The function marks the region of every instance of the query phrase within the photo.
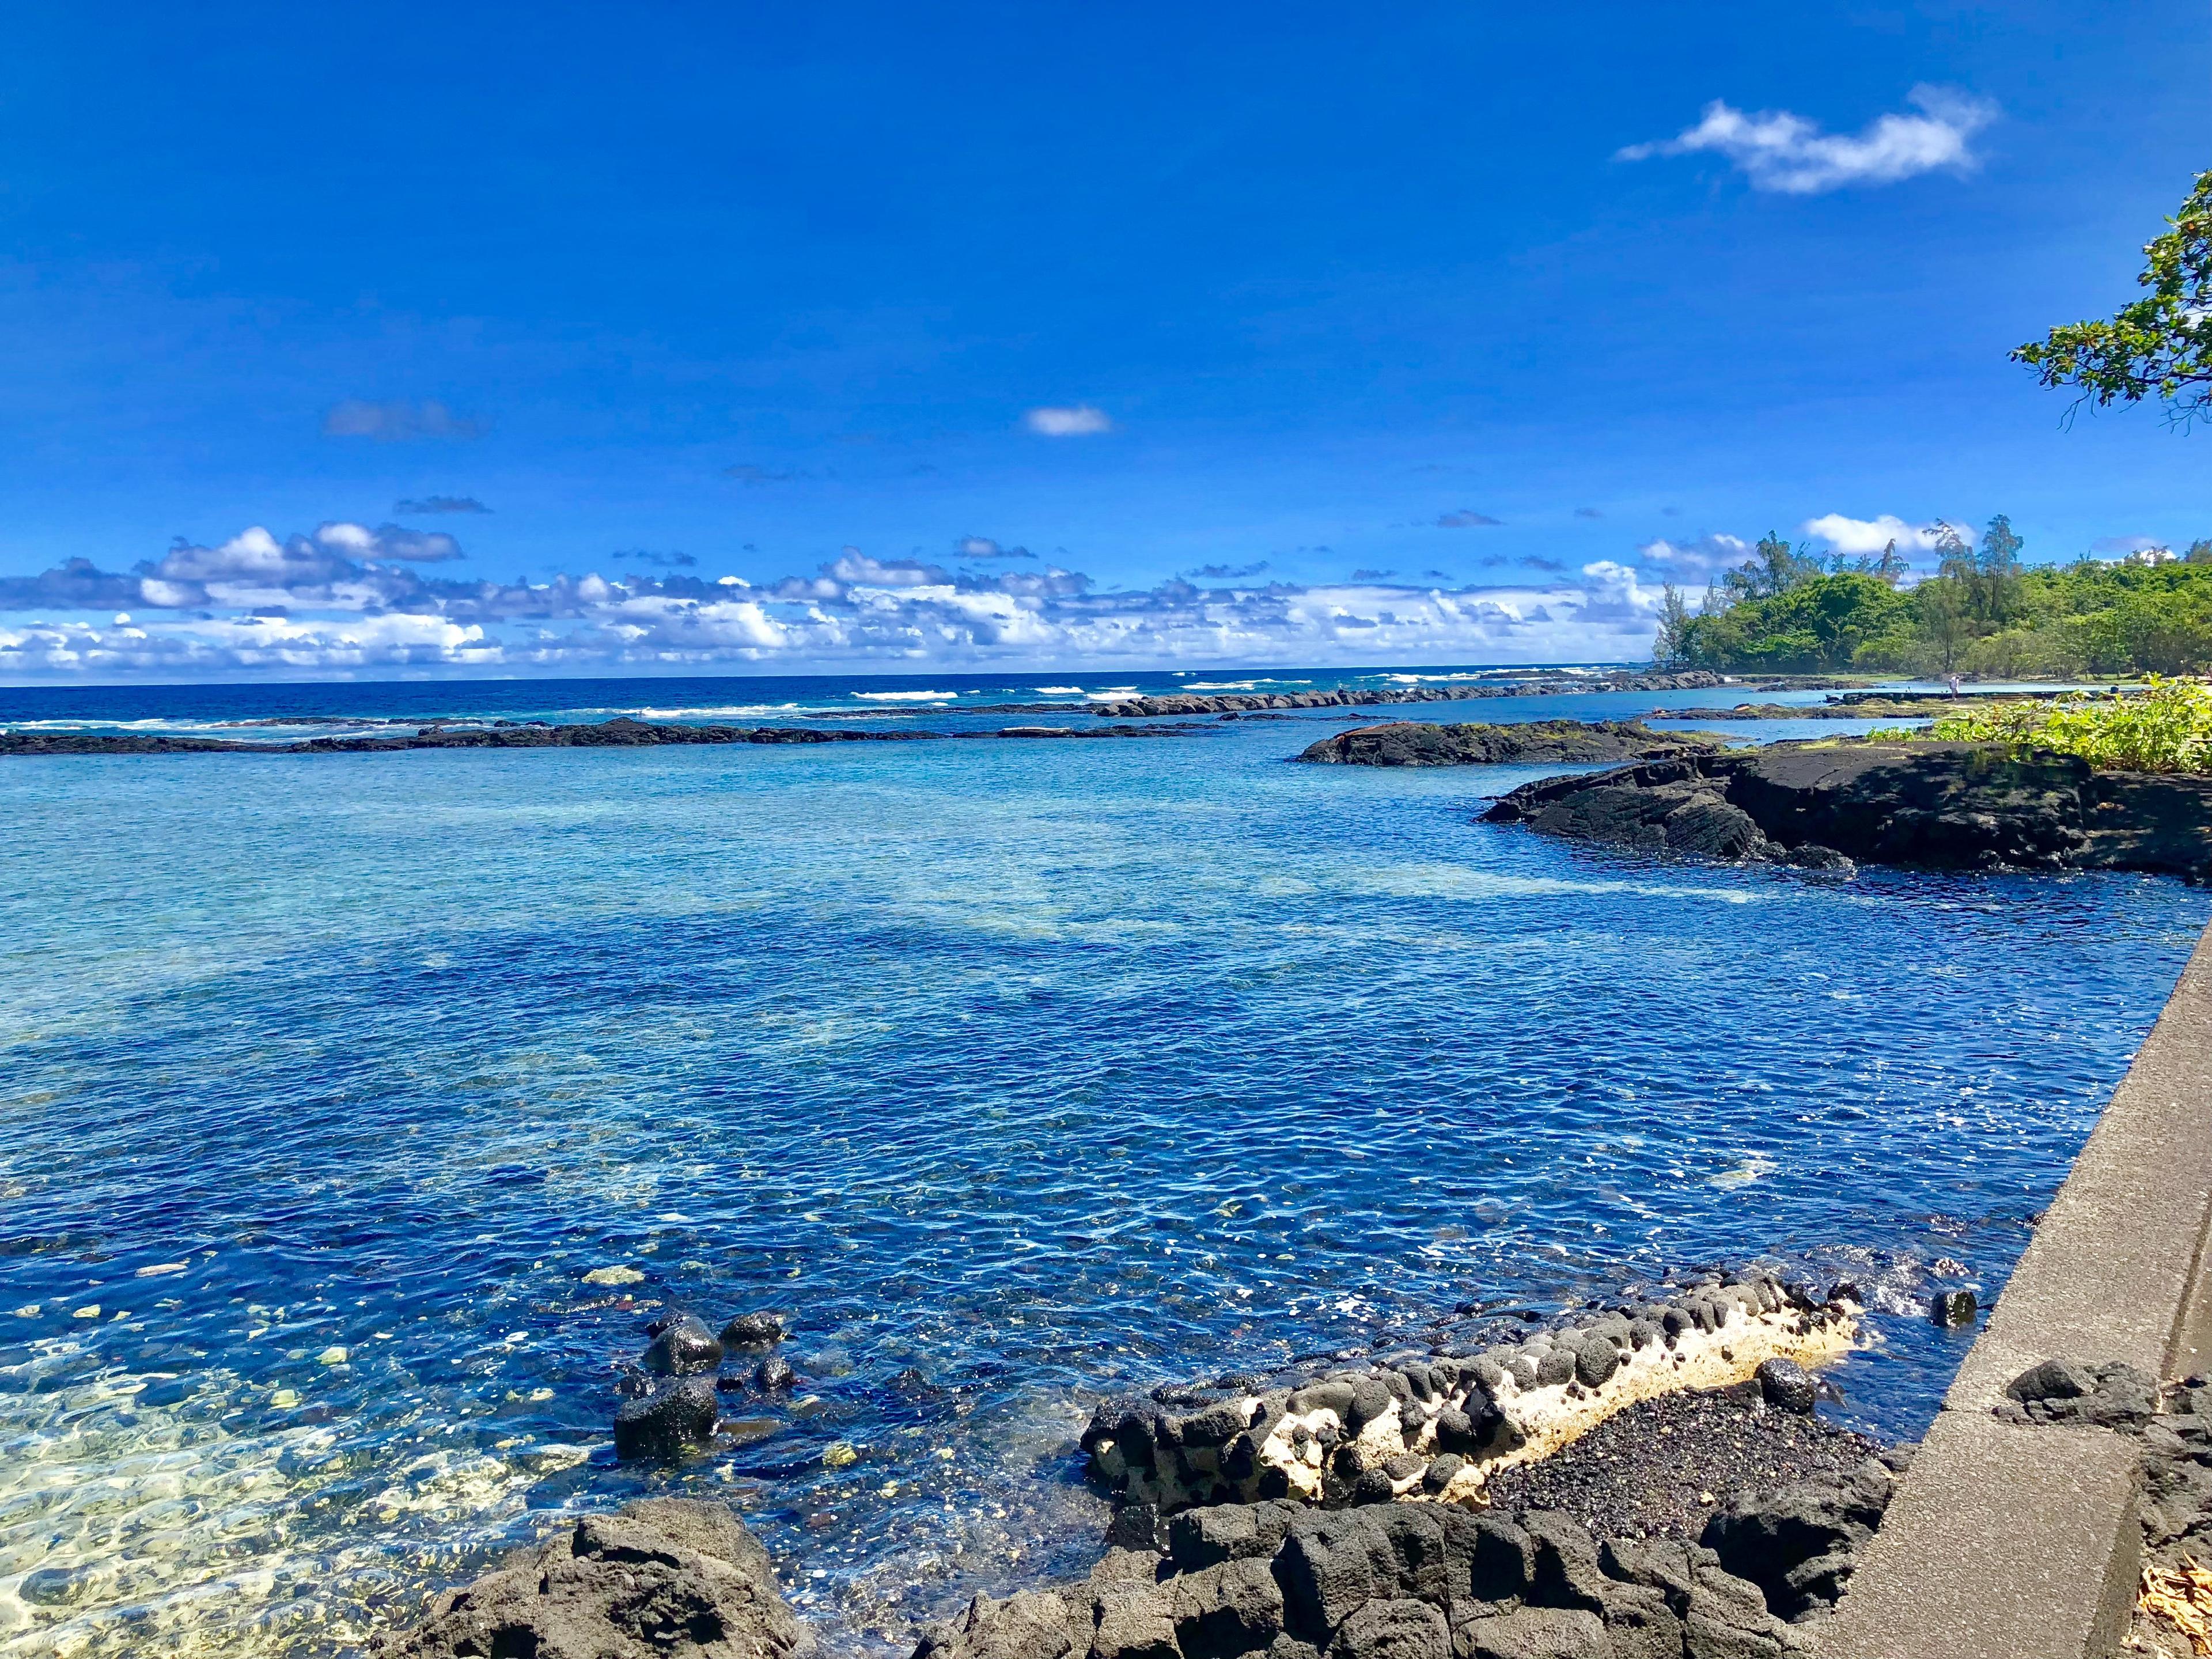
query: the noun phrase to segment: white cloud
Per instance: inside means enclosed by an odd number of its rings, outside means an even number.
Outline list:
[[[1031,409],[1026,412],[1023,422],[1030,432],[1043,435],[1059,437],[1102,434],[1112,430],[1112,422],[1103,411],[1091,404],[1069,406],[1046,406]]]
[[[1865,521],[1833,513],[1806,521],[1802,528],[1807,533],[1822,540],[1838,552],[1852,556],[1880,554],[1890,542],[1894,541],[1901,553],[1933,549],[1936,533],[1934,525],[1915,526],[1893,515],[1883,514]]]
[[[1998,114],[1996,104],[1956,89],[1919,85],[1907,95],[1920,114],[1883,114],[1856,137],[1825,133],[1811,120],[1787,111],[1742,112],[1718,99],[1707,106],[1698,124],[1669,140],[1628,146],[1617,152],[1617,159],[1632,161],[1701,152],[1717,153],[1733,162],[1758,190],[1794,194],[1816,194],[1854,185],[1892,183],[1937,169],[1969,172],[1979,163],[1968,142]]]
[[[0,611],[44,618],[0,629],[0,679],[433,669],[515,672],[753,665],[781,668],[1210,665],[1276,659],[1312,662],[1639,659],[1648,649],[1657,594],[1632,568],[1607,560],[1534,586],[1417,586],[1389,580],[1310,586],[1235,580],[1205,588],[1176,577],[1146,590],[1102,592],[1086,574],[1044,563],[960,574],[916,557],[878,558],[851,546],[808,575],[764,584],[673,570],[564,577],[532,584],[456,580],[391,562],[390,537],[354,525],[281,538],[258,526],[212,547],[185,543],[128,574],[109,574],[81,559],[33,577],[0,579]]]
[[[1690,541],[1674,541],[1662,538],[1640,544],[1637,551],[1647,561],[1661,567],[1670,579],[1705,577],[1740,564],[1753,556],[1753,544],[1737,537],[1724,533],[1706,535]]]

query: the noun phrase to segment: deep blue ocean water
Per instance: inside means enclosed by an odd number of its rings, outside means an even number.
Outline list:
[[[1684,1266],[1755,1258],[1858,1280],[1875,1297],[1874,1345],[1840,1369],[1844,1420],[1907,1437],[1924,1425],[1967,1340],[1918,1316],[1930,1288],[1967,1282],[1992,1299],[2212,911],[2206,894],[2154,878],[1864,874],[1854,882],[1635,859],[1472,823],[1484,799],[1552,768],[1387,771],[1284,764],[1342,716],[1320,711],[1166,740],[0,760],[0,1650],[10,1653],[336,1654],[560,1516],[650,1490],[720,1492],[745,1510],[836,1646],[903,1648],[909,1624],[987,1588],[1085,1564],[1104,1511],[1082,1486],[1072,1442],[1097,1392],[1401,1342],[1462,1301],[1556,1310]],[[957,691],[967,704],[1255,679],[1253,675],[596,683],[0,692],[0,720],[181,729],[273,718],[848,718],[951,728],[979,718],[858,691]],[[792,1402],[732,1397],[742,1431],[681,1472],[622,1468],[606,1448],[617,1370],[665,1306],[787,1310],[803,1383]],[[1448,719],[1614,714],[1734,695],[1525,698],[1407,711]],[[627,1288],[585,1282],[610,1265],[645,1275]]]

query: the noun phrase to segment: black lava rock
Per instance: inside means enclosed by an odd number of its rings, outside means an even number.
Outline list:
[[[2160,1390],[2155,1379],[2122,1361],[2081,1363],[2048,1358],[2015,1377],[2006,1388],[2007,1400],[1997,1407],[1997,1414],[2014,1421],[2077,1422],[2123,1430],[2141,1429],[2160,1408]]]
[[[1771,1612],[1784,1619],[1797,1622],[1827,1608],[1839,1598],[1857,1557],[1879,1525],[1894,1489],[1894,1477],[1881,1460],[1870,1458],[1848,1478],[1826,1478],[1731,1499],[1711,1516],[1702,1533],[1701,1544],[1715,1552],[1726,1572],[1759,1586]]]
[[[694,1376],[677,1381],[643,1398],[627,1401],[617,1409],[614,1425],[615,1449],[619,1459],[674,1460],[711,1442],[717,1411],[715,1390],[706,1379]]]
[[[780,1314],[766,1311],[757,1311],[738,1316],[728,1322],[720,1334],[720,1340],[726,1348],[740,1350],[771,1347],[780,1342],[786,1334],[783,1318]]]
[[[1441,1493],[1466,1466],[1466,1459],[1455,1454],[1447,1453],[1431,1461],[1424,1473],[1422,1484],[1425,1491],[1431,1494]]]
[[[1810,1416],[1814,1411],[1818,1391],[1814,1378],[1793,1360],[1776,1357],[1761,1363],[1755,1373],[1765,1403],[1778,1409]]]
[[[771,1355],[760,1361],[754,1372],[754,1382],[763,1392],[776,1392],[790,1389],[794,1383],[795,1375],[790,1364],[780,1356]]]
[[[1940,1326],[1960,1327],[1973,1324],[1978,1316],[1978,1304],[1973,1291],[1963,1290],[1939,1291],[1929,1299],[1929,1312],[1931,1321]]]
[[[1589,1387],[1599,1387],[1613,1376],[1620,1364],[1619,1351],[1609,1335],[1599,1331],[1585,1337],[1577,1348],[1575,1374],[1579,1382]]]
[[[659,1375],[680,1376],[713,1371],[721,1362],[724,1348],[702,1321],[689,1314],[655,1322],[659,1326],[641,1360],[646,1369]]]

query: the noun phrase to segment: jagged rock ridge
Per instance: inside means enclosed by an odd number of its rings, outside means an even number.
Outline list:
[[[1482,815],[1487,822],[1527,823],[1541,834],[1726,859],[1843,866],[1851,860],[1935,867],[2142,870],[2212,878],[2212,778],[2100,772],[2075,757],[1966,744],[1817,745],[1784,744],[1754,751],[1732,750],[1542,781],[1515,789]]]
[[[1296,758],[1307,763],[1381,766],[1442,766],[1522,763],[1568,763],[1628,760],[1655,761],[1718,750],[1723,740],[1702,732],[1664,733],[1653,731],[1639,721],[1596,722],[1559,720],[1528,723],[1446,725],[1411,721],[1356,727],[1315,742]]]

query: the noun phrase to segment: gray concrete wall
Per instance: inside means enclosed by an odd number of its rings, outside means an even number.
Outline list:
[[[1821,1659],[2101,1659],[2118,1654],[2140,1569],[2134,1442],[2101,1429],[2006,1425],[1990,1414],[2007,1382],[2044,1358],[2124,1361],[2168,1378],[2212,1367],[2205,1253],[2212,1212],[2212,929],[2206,932],[2161,1015],[2042,1223],[1954,1383],[1843,1603],[1814,1637]]]

